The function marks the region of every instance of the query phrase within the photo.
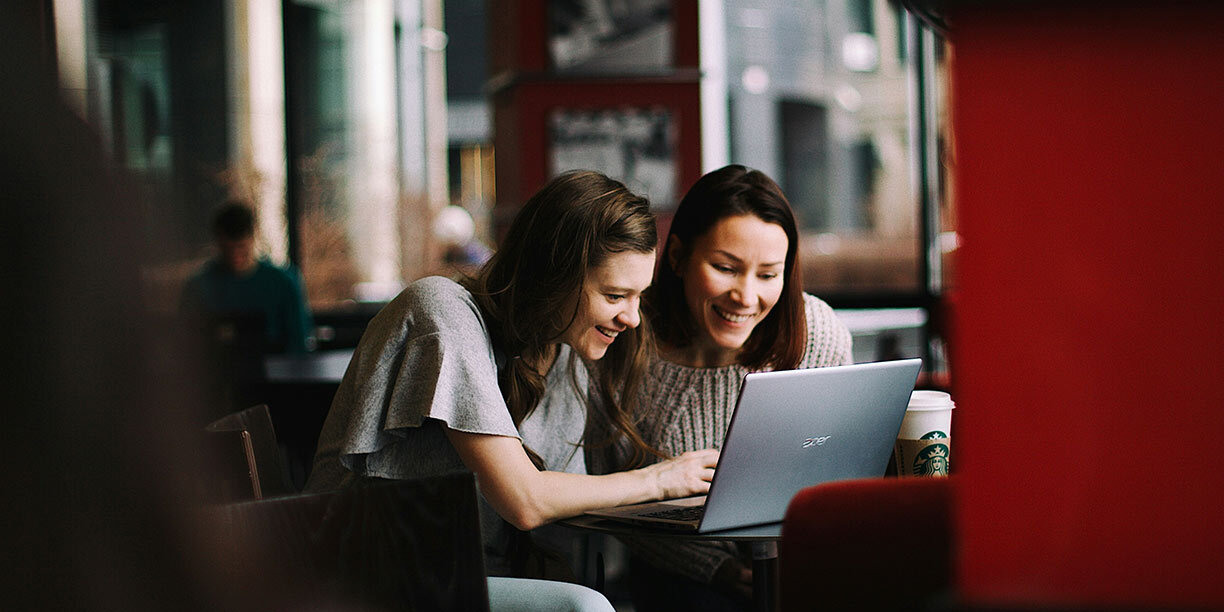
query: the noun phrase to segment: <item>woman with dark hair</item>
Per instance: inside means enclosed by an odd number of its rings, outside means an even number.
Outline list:
[[[639,298],[651,281],[657,235],[648,203],[617,182],[595,172],[575,171],[556,177],[534,195],[517,215],[498,251],[476,276],[459,283],[435,276],[413,282],[369,323],[338,390],[322,432],[308,488],[317,490],[346,486],[365,479],[407,479],[466,469],[474,471],[482,498],[481,519],[487,569],[492,577],[529,575],[521,532],[591,509],[707,491],[718,453],[708,449],[621,473],[588,476],[582,449],[588,405],[634,449],[628,467],[641,465],[650,452],[629,418],[641,369],[653,347],[639,314]]]
[[[762,173],[736,164],[703,175],[683,198],[673,219],[654,286],[647,293],[644,310],[658,337],[658,352],[637,392],[644,419],[639,423],[645,441],[669,457],[694,449],[717,447],[722,443],[744,375],[749,371],[809,368],[851,363],[851,335],[825,302],[803,291],[798,254],[798,229],[789,202],[775,182]],[[750,565],[731,545],[684,543],[659,540],[632,543],[634,599],[638,610],[732,609],[746,605],[751,583]]]

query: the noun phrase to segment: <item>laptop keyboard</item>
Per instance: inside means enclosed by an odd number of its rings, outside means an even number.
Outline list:
[[[704,512],[704,506],[688,506],[684,507],[677,507],[643,514],[639,516],[650,518],[684,521],[692,521],[699,520],[702,516]]]

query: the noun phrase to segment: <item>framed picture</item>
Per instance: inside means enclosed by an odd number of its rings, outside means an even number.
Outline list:
[[[671,68],[673,63],[673,26],[670,0],[548,0],[548,45],[553,69],[562,73],[603,74],[625,74],[659,72]]]
[[[649,198],[652,209],[669,212],[675,205],[678,172],[675,157],[675,132],[670,110],[663,107],[647,108],[624,108],[589,110],[555,109],[549,115],[549,151],[550,171],[552,175],[571,169],[596,170],[622,182],[631,190]]]

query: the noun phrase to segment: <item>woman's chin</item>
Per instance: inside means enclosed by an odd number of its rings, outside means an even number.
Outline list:
[[[604,357],[607,352],[608,346],[604,345],[597,345],[589,344],[574,350],[585,360],[590,361],[596,361]]]
[[[755,326],[743,326],[717,325],[715,330],[707,330],[710,343],[714,346],[721,349],[739,351],[744,345],[750,336],[752,331]]]

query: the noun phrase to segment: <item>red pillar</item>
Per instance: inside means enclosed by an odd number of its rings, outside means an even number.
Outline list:
[[[957,193],[963,246],[958,257],[960,297],[955,315],[959,490],[959,590],[972,605],[1224,607],[1224,323],[1224,6],[1217,3],[1022,3],[984,8],[967,1],[949,15]]]

